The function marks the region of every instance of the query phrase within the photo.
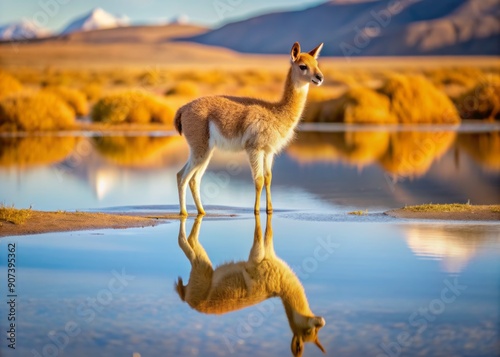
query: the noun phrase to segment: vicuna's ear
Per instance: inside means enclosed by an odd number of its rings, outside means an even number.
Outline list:
[[[301,336],[295,335],[294,335],[292,339],[291,345],[291,349],[293,356],[297,357],[301,357],[303,353],[303,340]]]
[[[293,45],[290,53],[292,61],[296,61],[298,58],[300,54],[300,49],[301,51],[300,44],[297,42],[295,42],[294,45]]]
[[[314,342],[317,347],[325,354],[326,354],[326,350],[324,348],[321,344],[318,338],[316,338],[316,340]]]
[[[322,49],[324,44],[322,43],[315,48],[309,52],[310,55],[316,59],[318,58],[320,53]]]

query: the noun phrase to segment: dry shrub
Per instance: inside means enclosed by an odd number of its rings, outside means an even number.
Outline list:
[[[176,95],[190,97],[195,97],[199,95],[199,89],[197,85],[192,81],[180,81],[173,86],[165,92],[165,95]]]
[[[456,102],[461,117],[465,119],[500,119],[500,76],[496,75],[488,75],[485,79],[480,81],[471,89],[459,97]]]
[[[475,78],[477,78],[483,75],[483,73],[480,69],[472,67],[452,67],[450,68],[440,68],[427,70],[423,72],[425,76],[437,86],[448,85],[457,85],[463,87],[469,87],[474,85]]]
[[[497,132],[481,133],[477,133],[459,134],[457,142],[458,142],[459,147],[463,148],[472,158],[488,171],[495,172],[500,172],[500,132],[496,131]]]
[[[384,155],[380,158],[380,163],[385,170],[392,174],[406,178],[411,178],[418,177],[424,174],[428,171],[434,160],[440,157],[446,152],[453,142],[455,138],[455,132],[423,132],[417,131],[415,132],[397,132],[391,133],[388,148]]]
[[[68,88],[63,86],[48,86],[42,89],[45,92],[52,93],[58,96],[68,104],[73,110],[77,116],[84,116],[88,114],[89,110],[87,100],[85,94],[75,89]]]
[[[74,112],[61,98],[54,94],[41,91],[36,93],[22,93],[4,98],[0,102],[0,127],[12,130],[25,130],[29,131],[36,130],[53,130],[69,128],[74,125]]]
[[[429,81],[422,76],[418,75],[397,75],[395,74],[387,79],[380,90],[381,93],[387,96],[390,100],[390,110],[392,115],[396,117],[399,123],[458,123],[460,118],[456,109],[452,102],[446,95],[438,89]]]
[[[95,105],[92,111],[92,120],[96,122],[101,122],[113,124],[124,123],[155,123],[172,124],[173,119],[175,112],[161,97],[142,91],[136,90],[129,90],[127,91],[119,92],[102,97]]]
[[[101,84],[96,82],[93,82],[86,84],[80,88],[80,91],[85,94],[87,100],[93,102],[97,100],[101,97],[103,89]]]
[[[21,91],[23,87],[21,83],[15,78],[9,74],[5,72],[0,70],[0,98],[16,93]]]
[[[73,150],[77,142],[77,137],[43,136],[30,136],[26,137],[10,137],[0,138],[0,167],[27,167],[39,165],[45,165],[57,163],[63,161]]]
[[[179,145],[186,146],[181,137],[177,136],[169,137],[155,137],[145,136],[121,137],[97,137],[93,139],[96,150],[105,158],[111,162],[121,165],[128,166],[142,166],[154,164],[157,160],[161,165],[163,153],[171,147],[176,154],[168,155],[169,157],[176,158],[181,150]]]
[[[368,88],[359,87],[348,90],[341,98],[332,102],[332,113],[325,113],[325,107],[321,115],[331,115],[335,121],[343,121],[346,123],[395,123],[396,119],[390,111],[390,104],[388,98]]]

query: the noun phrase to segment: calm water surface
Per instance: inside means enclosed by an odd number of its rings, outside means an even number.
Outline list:
[[[311,310],[327,322],[318,335],[329,356],[495,356],[499,354],[500,249],[499,224],[393,220],[381,212],[407,204],[434,202],[472,202],[478,204],[500,203],[500,131],[456,131],[452,128],[442,131],[302,131],[295,142],[277,159],[274,170],[273,199],[276,210],[272,218],[274,250],[294,271],[304,287]],[[201,314],[183,303],[172,286],[179,276],[187,283],[192,268],[178,241],[180,221],[173,221],[153,227],[122,230],[99,230],[4,238],[0,240],[2,274],[6,276],[7,244],[16,243],[16,350],[11,350],[5,337],[8,326],[7,286],[4,278],[1,282],[0,328],[4,331],[0,346],[1,356],[195,356],[290,356],[291,331],[280,299],[274,298],[239,311],[219,315]],[[99,137],[83,136],[0,138],[0,199],[7,204],[46,210],[75,210],[172,212],[177,210],[175,175],[188,155],[182,137],[156,136]],[[215,157],[202,183],[202,197],[209,213],[238,214],[229,218],[204,217],[198,239],[215,267],[226,262],[247,260],[254,241],[253,186],[245,156],[221,153]],[[304,356],[323,355],[314,344],[306,344]],[[346,215],[351,210],[369,210],[366,216]],[[190,233],[194,219],[189,217],[186,229]],[[261,213],[262,227],[266,227],[266,215]]]

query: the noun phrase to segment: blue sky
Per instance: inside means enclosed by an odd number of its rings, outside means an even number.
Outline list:
[[[32,19],[37,16],[45,22],[50,30],[60,30],[72,20],[96,7],[100,7],[113,14],[120,15],[127,15],[133,23],[159,22],[171,19],[182,14],[187,15],[193,23],[214,27],[229,22],[276,10],[304,8],[316,5],[325,1],[323,0],[189,0],[174,1],[156,0],[75,0],[1,0],[0,5],[0,25],[24,19]]]

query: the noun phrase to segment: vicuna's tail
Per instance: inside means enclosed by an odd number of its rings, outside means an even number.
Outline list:
[[[174,284],[175,289],[177,292],[182,301],[185,301],[185,286],[183,285],[183,281],[181,277],[179,277],[177,283]]]
[[[179,108],[176,113],[174,119],[174,125],[179,134],[182,135],[182,121],[181,123],[182,108]]]

